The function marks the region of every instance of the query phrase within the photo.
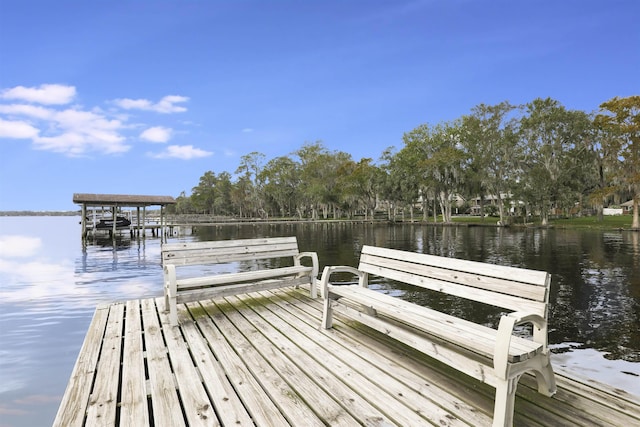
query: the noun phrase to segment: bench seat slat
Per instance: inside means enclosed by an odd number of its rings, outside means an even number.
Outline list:
[[[261,243],[259,244],[243,245],[228,247],[221,247],[214,245],[194,248],[188,247],[178,248],[172,249],[163,247],[163,254],[165,259],[170,259],[174,253],[176,257],[185,254],[204,254],[215,255],[235,253],[259,253],[257,254],[284,251],[296,251],[298,246],[294,243],[272,244],[266,243]]]
[[[474,288],[440,280],[428,279],[416,274],[385,268],[385,267],[361,263],[362,271],[401,282],[444,293],[508,309],[512,311],[524,311],[543,315],[546,310],[546,304],[524,299],[509,295],[505,295],[481,289]]]
[[[260,238],[250,239],[228,240],[205,241],[195,242],[165,243],[162,247],[163,252],[164,251],[197,250],[221,248],[233,251],[233,248],[248,246],[273,245],[293,245],[297,247],[297,239],[294,237],[275,237],[273,238]]]
[[[435,266],[447,269],[499,278],[503,278],[507,277],[517,281],[545,287],[548,273],[541,271],[486,263],[438,256],[371,246],[363,246],[362,250],[362,254],[370,254],[386,258],[397,259],[400,255],[402,259],[411,262]]]
[[[420,264],[404,260],[390,259],[368,254],[362,254],[361,259],[360,270],[366,271],[367,266],[383,265],[387,268],[419,275],[425,277],[463,285],[475,288],[487,290],[507,295],[515,295],[519,297],[541,302],[545,301],[547,289],[542,286],[524,283],[514,286],[514,281],[519,278],[507,278],[490,276],[486,276],[479,273],[470,273],[462,271],[447,269],[435,266]]]
[[[240,261],[253,261],[262,259],[292,257],[298,254],[298,251],[271,251],[269,252],[255,252],[220,254],[211,255],[195,254],[191,254],[183,256],[176,256],[166,260],[165,264],[184,265],[213,264],[223,264]]]
[[[308,273],[312,273],[312,267],[300,266],[292,266],[290,267],[234,273],[219,274],[201,277],[196,277],[177,280],[177,284],[178,290],[185,290],[207,286],[215,286],[223,284],[227,284],[256,281],[275,278],[278,278],[306,273],[307,277],[307,283],[310,281]]]
[[[345,292],[354,292],[370,299],[375,303],[391,307],[394,311],[394,317],[398,317],[398,314],[405,313],[411,315],[405,323],[413,325],[420,321],[423,329],[432,335],[438,336],[448,341],[463,344],[471,342],[480,342],[483,346],[478,353],[486,357],[493,356],[497,332],[495,329],[469,321],[397,298],[393,298],[378,292],[362,292],[363,288],[355,286]],[[541,352],[542,348],[540,344],[524,338],[514,337],[510,349],[511,362],[524,360]],[[425,319],[431,323],[423,323]]]
[[[264,238],[214,241],[164,244],[162,248],[162,262],[177,265],[189,265],[213,263],[221,263],[296,256],[299,252],[296,237],[288,237]]]
[[[263,246],[265,247],[246,247],[225,249],[221,248],[175,251],[169,251],[163,252],[163,261],[178,265],[188,265],[208,263],[226,263],[230,262],[263,259],[287,257],[296,256],[299,252],[296,247]]]
[[[237,295],[286,287],[290,287],[309,284],[309,277],[286,277],[275,280],[266,280],[258,282],[239,283],[216,287],[199,288],[190,290],[186,290],[179,293],[176,298],[176,303],[181,303],[197,301],[202,301],[207,299],[232,296]]]
[[[330,292],[374,309],[380,314],[391,316],[395,319],[402,318],[405,323],[422,331],[458,346],[468,348],[485,358],[492,360],[495,348],[497,330],[424,307],[396,298],[390,298],[382,293],[374,292],[356,285],[344,285],[340,286],[331,286]],[[523,338],[513,337],[509,352],[510,362],[517,362],[529,359],[542,351],[542,346],[532,341]]]

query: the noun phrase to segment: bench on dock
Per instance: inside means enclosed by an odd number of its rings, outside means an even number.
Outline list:
[[[310,296],[316,298],[316,282],[319,269],[317,254],[313,252],[299,252],[296,237],[278,237],[276,238],[264,238],[163,244],[161,251],[164,275],[164,288],[165,308],[168,308],[170,325],[177,325],[177,303],[197,301],[209,298],[230,296],[252,292],[306,284],[310,285]],[[210,269],[218,265],[238,262],[251,263],[249,271],[231,272],[226,271],[216,274],[198,275],[194,277],[177,277],[176,267],[196,265]],[[308,257],[312,266],[306,266],[300,261]],[[286,265],[273,268],[268,264]]]
[[[344,314],[460,371],[496,388],[493,419],[493,426],[512,426],[516,390],[519,378],[527,371],[535,373],[539,393],[550,397],[556,393],[555,377],[550,362],[547,338],[547,324],[550,275],[544,272],[368,246],[363,246],[359,267],[337,266],[326,266],[319,283],[324,302],[322,328],[332,328],[332,315],[334,311]],[[508,313],[502,315],[497,329],[481,324],[476,323],[367,288],[370,275],[387,279],[505,309]],[[350,273],[359,279],[357,284],[330,284],[330,278],[335,273]],[[514,327],[523,324],[533,324],[532,339],[514,335]]]

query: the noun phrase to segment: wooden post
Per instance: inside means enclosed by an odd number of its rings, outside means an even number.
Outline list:
[[[86,241],[86,204],[82,202],[81,213],[81,236],[83,244],[83,246],[85,245]]]
[[[160,225],[161,239],[161,243],[165,243],[166,241],[166,237],[164,231],[164,216],[163,205],[160,205]]]
[[[116,233],[116,215],[117,207],[118,206],[114,205],[111,210],[112,210],[112,217],[113,221],[112,230],[112,237],[115,247]]]

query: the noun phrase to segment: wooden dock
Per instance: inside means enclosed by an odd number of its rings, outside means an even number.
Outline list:
[[[322,308],[320,299],[312,300],[301,290],[284,289],[179,305],[180,326],[170,327],[162,298],[129,301],[100,307],[96,310],[55,420],[54,426],[287,426],[421,426],[483,426],[491,424],[494,389],[423,357],[378,333],[347,319],[336,316],[333,330],[319,330]],[[537,394],[533,378],[523,377],[518,388],[515,419],[516,426],[640,426],[640,397],[593,382],[581,382],[556,368],[559,393],[551,399]]]

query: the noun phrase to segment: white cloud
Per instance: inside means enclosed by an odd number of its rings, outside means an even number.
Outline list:
[[[17,115],[26,116],[39,119],[45,120],[50,118],[55,112],[55,110],[48,108],[26,104],[10,104],[6,105],[0,104],[0,113],[16,116]]]
[[[244,128],[243,130],[242,128],[242,133],[251,133],[255,130],[251,128]]]
[[[69,86],[57,84],[43,84],[38,87],[30,87],[18,86],[2,91],[0,97],[4,99],[15,99],[35,103],[50,105],[61,105],[70,103],[74,98],[76,94],[76,88],[73,86]]]
[[[63,153],[70,156],[78,156],[93,151],[105,154],[114,154],[128,151],[131,147],[125,144],[125,137],[120,133],[124,126],[121,121],[110,119],[100,113],[74,109],[57,111],[53,114],[48,124],[50,129],[43,135],[33,139],[35,146],[39,149]]]
[[[207,157],[213,155],[213,152],[208,152],[204,150],[195,148],[191,145],[181,146],[176,145],[172,145],[167,147],[164,151],[158,154],[152,155],[152,157],[159,158],[176,158],[186,160],[197,158]]]
[[[166,143],[171,137],[172,129],[159,126],[155,126],[157,127],[152,127],[145,130],[140,134],[140,138],[151,142]]]
[[[23,139],[29,139],[37,137],[39,130],[28,123],[23,121],[7,121],[0,118],[0,138]]]
[[[158,103],[153,103],[146,99],[131,99],[127,98],[121,99],[117,99],[113,101],[119,107],[127,110],[136,109],[161,113],[175,113],[188,111],[185,107],[176,105],[173,104],[188,102],[189,98],[187,97],[175,95],[170,95],[163,97]]]
[[[181,103],[187,102],[189,98],[176,95],[165,96],[155,103],[145,99],[120,99],[113,102],[121,108],[106,112],[99,107],[87,108],[77,105],[68,105],[76,95],[75,87],[56,84],[43,84],[36,87],[17,86],[12,88],[0,89],[0,139],[31,139],[34,149],[50,151],[72,157],[77,157],[93,153],[102,154],[118,154],[130,151],[131,145],[127,144],[127,139],[137,137],[152,142],[165,143],[170,140],[174,132],[170,127],[160,126],[149,127],[143,123],[130,124],[131,114],[123,110],[143,110],[161,113],[172,113],[183,112],[187,110]],[[191,147],[173,146],[158,157],[174,157],[187,159],[207,156],[213,154]],[[146,129],[142,133],[133,129]]]
[[[160,102],[156,104],[156,110],[159,112],[165,113],[184,112],[188,110],[184,107],[176,106],[172,104],[187,102],[190,98],[181,96],[172,95],[170,96],[166,96],[160,100]]]

